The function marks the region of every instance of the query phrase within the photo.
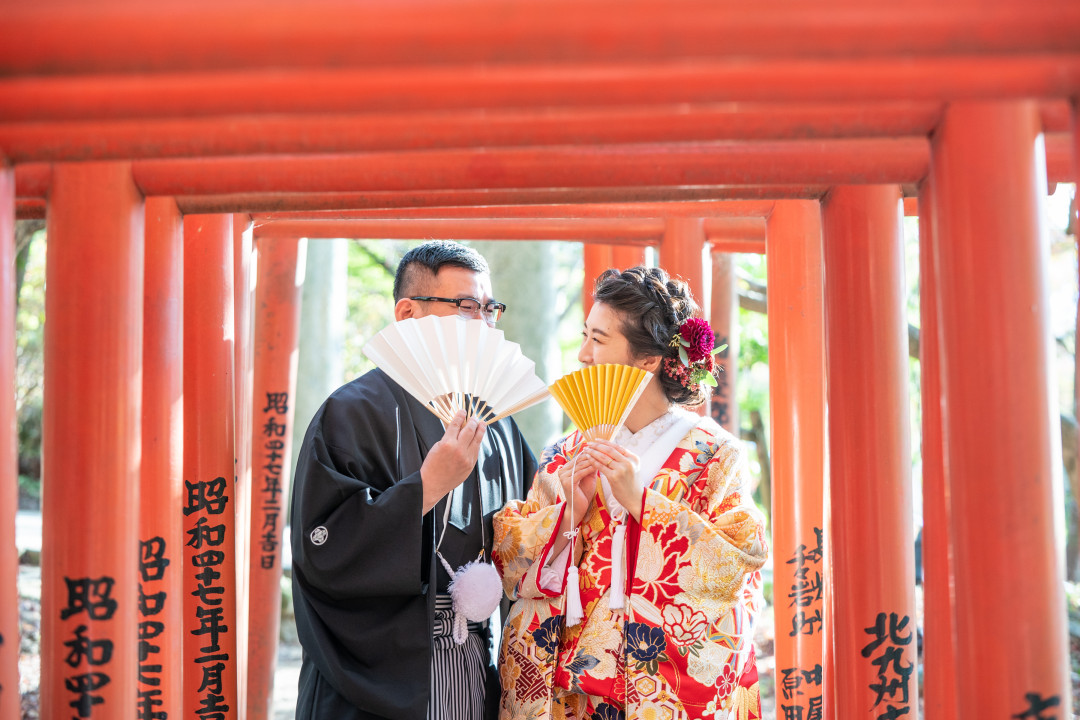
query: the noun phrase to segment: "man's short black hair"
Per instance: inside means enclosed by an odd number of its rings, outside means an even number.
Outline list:
[[[393,291],[395,303],[404,297],[413,295],[420,278],[429,273],[433,278],[444,266],[459,267],[479,273],[490,274],[489,268],[484,258],[475,250],[454,241],[442,240],[432,240],[424,243],[408,251],[401,260],[396,272]]]

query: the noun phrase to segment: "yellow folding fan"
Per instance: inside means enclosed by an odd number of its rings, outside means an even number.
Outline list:
[[[478,319],[467,320],[456,316],[430,316],[410,318],[388,325],[364,346],[363,351],[377,366],[447,424],[460,409],[488,424],[544,400],[549,394],[546,383],[535,374],[535,363],[523,354],[519,345],[506,339],[503,332]]]
[[[653,375],[642,369],[620,364],[603,364],[585,367],[558,379],[549,387],[551,394],[581,432],[585,441],[613,440]],[[566,574],[564,614],[567,626],[575,626],[583,619],[578,570],[574,563],[570,563]],[[564,533],[570,542],[570,557],[574,557],[579,528]],[[572,493],[568,499],[570,516],[574,516],[574,501]],[[574,452],[575,465],[579,455]],[[617,545],[613,539],[613,548]]]
[[[563,376],[550,385],[550,392],[575,425],[582,433],[586,441],[601,439],[613,439],[646,386],[652,374],[642,369],[620,364],[602,364],[585,367]]]

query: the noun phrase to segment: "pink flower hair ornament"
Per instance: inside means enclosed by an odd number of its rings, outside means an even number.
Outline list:
[[[716,366],[714,355],[726,349],[727,344],[714,348],[715,334],[707,321],[701,318],[692,317],[684,320],[668,345],[678,350],[678,360],[672,356],[663,360],[663,372],[677,381],[684,387],[688,389],[700,383],[715,387],[717,383],[714,374]]]

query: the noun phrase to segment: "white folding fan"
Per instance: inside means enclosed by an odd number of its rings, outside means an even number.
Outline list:
[[[559,378],[549,388],[552,395],[587,440],[613,439],[646,386],[652,374],[642,369],[620,364],[603,364],[585,367]]]
[[[535,363],[522,354],[519,344],[506,339],[503,332],[478,319],[468,320],[454,316],[430,316],[410,318],[388,325],[364,346],[363,351],[375,364],[447,424],[459,410],[490,423],[537,403],[549,396],[547,385],[535,374]]]

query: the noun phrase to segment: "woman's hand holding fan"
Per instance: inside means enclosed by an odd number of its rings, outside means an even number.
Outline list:
[[[558,473],[564,496],[569,501],[572,496],[573,518],[570,512],[566,513],[563,520],[564,527],[562,531],[570,531],[577,527],[582,521],[595,496],[597,485],[597,473],[600,468],[591,455],[580,450],[575,462],[569,462],[559,469]]]
[[[630,459],[616,444],[609,442],[618,432],[652,376],[645,370],[626,365],[602,364],[584,367],[557,380],[550,387],[552,395],[581,432],[583,437],[582,447],[560,472],[564,495],[571,507],[574,525],[566,530],[572,533],[580,523],[593,499],[596,491],[596,472],[603,472],[610,480],[609,472],[626,470],[633,482],[635,472],[632,468],[637,459],[630,454]],[[604,441],[603,452],[588,449],[590,445]],[[625,484],[622,472],[618,472],[620,486]],[[609,467],[613,463],[618,463],[616,468]]]
[[[639,458],[633,453],[611,441],[600,439],[588,444],[584,452],[606,479],[615,498],[636,520],[640,521],[640,508],[643,490],[637,477]]]
[[[584,367],[555,381],[549,388],[552,395],[580,431],[585,442],[613,439],[618,432],[653,375],[641,368],[618,364],[601,364]],[[567,571],[565,616],[567,626],[574,626],[583,618],[583,609],[581,605],[578,571],[576,565],[580,544],[576,542],[580,524],[596,493],[597,472],[605,472],[602,460],[607,458],[593,453],[579,451],[571,462],[570,478],[565,478],[559,473],[565,492],[569,483],[571,492],[566,493],[569,519],[574,522],[573,527],[567,527],[569,520],[564,520],[554,550],[560,553],[564,538],[571,543],[571,555],[574,559]],[[576,466],[587,465],[591,480],[579,475]]]

